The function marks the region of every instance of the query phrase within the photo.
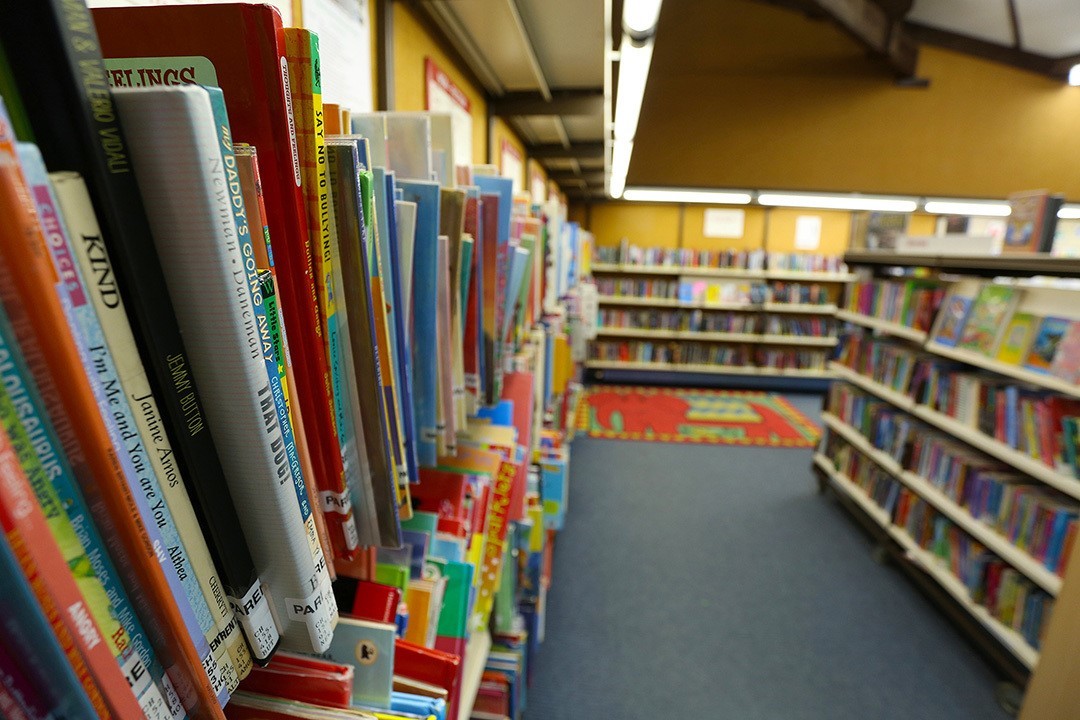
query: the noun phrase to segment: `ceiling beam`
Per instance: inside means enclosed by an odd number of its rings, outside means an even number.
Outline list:
[[[871,0],[808,0],[810,6],[824,12],[837,24],[876,55],[884,60],[899,78],[910,78],[915,75],[918,56],[918,46],[907,33],[901,20],[891,17],[887,11]]]
[[[576,173],[568,171],[552,171],[548,173],[548,178],[560,184],[564,183],[569,184],[583,182],[590,185],[602,185],[605,180],[605,173],[602,171],[597,171],[581,173]]]
[[[493,98],[489,103],[489,112],[495,117],[518,116],[572,116],[603,115],[604,97],[602,89],[575,89],[573,90],[552,90],[548,99],[539,92],[509,92],[501,97]]]
[[[1013,39],[1013,47],[1018,50],[1022,49],[1022,39],[1018,13],[1015,0],[1006,0],[1009,13],[1010,26]]]
[[[908,21],[905,25],[910,36],[920,43],[924,43],[967,54],[1061,80],[1068,75],[1068,69],[1075,60],[1071,58],[1056,59],[952,32],[942,30]]]
[[[566,148],[561,144],[543,144],[528,146],[526,149],[528,156],[538,160],[565,158],[604,158],[604,142],[585,142],[573,144]]]

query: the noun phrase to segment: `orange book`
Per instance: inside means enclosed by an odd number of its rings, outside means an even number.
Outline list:
[[[97,647],[107,649],[80,595],[79,591],[49,530],[6,431],[0,426],[0,477],[5,478],[0,484],[0,529],[4,532],[13,552],[80,683],[95,711],[104,718],[113,717],[81,651],[86,652],[87,640],[97,639]],[[104,663],[100,655],[106,655],[119,676],[119,666],[109,652],[88,655],[94,663]],[[76,618],[84,618],[87,624],[82,632],[72,625]],[[61,608],[67,608],[70,612],[61,614]]]
[[[0,116],[0,218],[0,296],[26,360],[102,535],[115,540],[110,547],[157,655],[189,711],[198,717],[223,718],[215,693],[187,631],[141,517],[110,438],[54,288],[58,282],[15,155],[10,127]],[[120,703],[122,697],[91,660],[89,665],[111,707],[121,707],[119,717],[141,717],[141,709]],[[127,696],[134,698],[114,659],[109,657]]]

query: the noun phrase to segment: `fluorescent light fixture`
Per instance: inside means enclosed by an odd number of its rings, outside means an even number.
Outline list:
[[[1063,205],[1058,211],[1057,216],[1060,219],[1080,219],[1080,205],[1074,204],[1067,205]]]
[[[727,204],[742,205],[749,204],[752,199],[751,193],[744,191],[721,191],[668,188],[635,188],[626,188],[622,198],[629,201],[687,203],[697,203],[723,205]]]
[[[653,42],[650,40],[641,45],[635,45],[628,37],[624,37],[621,45],[614,126],[614,136],[616,140],[633,140],[636,131],[653,51]]]
[[[648,33],[656,28],[662,0],[625,0],[623,8],[623,25],[627,32],[640,35]]]
[[[918,206],[916,198],[859,195],[855,194],[815,194],[793,193],[761,193],[758,197],[759,204],[766,206],[819,209],[858,210],[894,212],[913,212]]]
[[[1011,208],[1008,203],[988,201],[965,200],[927,199],[924,206],[924,211],[931,214],[994,217],[1008,217],[1011,213]]]
[[[1071,67],[1068,76],[1068,84],[1072,86],[1080,86],[1080,64],[1076,64]]]
[[[625,140],[616,140],[613,145],[609,193],[614,199],[622,196],[625,188],[626,178],[634,142]]]

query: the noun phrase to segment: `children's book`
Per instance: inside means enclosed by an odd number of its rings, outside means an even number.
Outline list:
[[[959,342],[969,313],[972,305],[972,298],[956,295],[949,298],[942,311],[934,338],[940,344],[952,347]]]
[[[992,356],[996,351],[1001,337],[1020,298],[1020,291],[1015,288],[992,284],[987,284],[982,287],[971,308],[958,346],[964,348]]]
[[[1076,383],[1080,376],[1080,321],[1073,321],[1070,325],[1068,330],[1061,340],[1051,365],[1050,372],[1054,375],[1070,383]]]
[[[1060,344],[1073,322],[1065,318],[1047,317],[1042,319],[1025,361],[1025,366],[1032,370],[1043,373],[1049,373]]]
[[[1011,364],[1021,364],[1032,342],[1034,333],[1039,323],[1039,318],[1029,313],[1020,312],[1014,314],[1004,332],[999,345],[997,355],[997,360]]]

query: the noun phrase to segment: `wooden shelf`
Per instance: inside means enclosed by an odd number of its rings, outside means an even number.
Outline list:
[[[838,343],[837,337],[816,337],[776,334],[743,333],[642,328],[626,328],[603,326],[597,329],[596,337],[623,337],[668,339],[686,341],[761,344],[771,344],[795,346],[832,347]]]
[[[901,467],[899,463],[883,451],[874,447],[864,435],[855,428],[831,414],[823,414],[823,421],[853,446],[907,486],[959,526],[1049,593],[1056,596],[1061,587],[1062,579],[1057,575],[988,525],[975,518],[969,512],[926,479]]]
[[[978,255],[955,255],[903,254],[879,251],[855,251],[844,254],[845,264],[868,267],[925,267],[947,272],[988,277],[1003,276],[1025,276],[1040,275],[1060,277],[1080,277],[1080,260],[1055,256],[1048,253],[1027,253],[996,256]]]
[[[780,303],[721,302],[717,303],[684,301],[674,298],[660,298],[602,295],[597,298],[600,305],[643,307],[666,307],[720,311],[759,312],[785,314],[832,315],[838,310],[836,304]]]
[[[892,523],[888,513],[876,504],[852,480],[835,469],[830,460],[820,453],[815,453],[814,464],[829,476],[834,486],[857,504],[903,548],[907,557],[931,577],[963,607],[1007,647],[1028,668],[1034,668],[1038,661],[1039,653],[1026,642],[1022,635],[1001,623],[984,608],[973,601],[963,583],[940,564],[934,556],[921,548],[905,531]]]
[[[462,677],[459,711],[457,720],[468,720],[471,716],[492,643],[490,634],[486,631],[473,631],[466,647]]]
[[[1011,377],[1015,379],[1073,397],[1080,398],[1080,386],[1073,384],[1051,375],[1036,372],[1019,365],[1005,363],[970,350],[949,347],[932,340],[924,345],[926,350],[942,357],[955,360]]]
[[[927,340],[927,333],[901,324],[845,310],[837,310],[836,315],[838,319],[884,332],[888,334],[922,343]]]
[[[751,366],[730,366],[706,364],[674,363],[631,361],[588,360],[585,364],[586,369],[621,370],[641,370],[667,372],[740,375],[759,375],[771,377],[787,377],[811,379],[832,379],[832,374],[826,370],[781,369]]]
[[[846,283],[853,282],[858,278],[855,273],[807,271],[776,269],[725,268],[702,266],[627,265],[608,263],[593,263],[590,270],[595,274],[621,274],[699,277],[737,279],[764,279],[806,282],[831,283]]]

